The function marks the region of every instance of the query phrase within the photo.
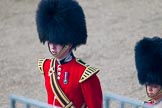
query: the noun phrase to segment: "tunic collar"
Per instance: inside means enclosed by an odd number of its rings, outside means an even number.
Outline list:
[[[61,65],[71,61],[74,57],[73,53],[71,51],[65,58],[61,59],[57,59],[58,64]]]

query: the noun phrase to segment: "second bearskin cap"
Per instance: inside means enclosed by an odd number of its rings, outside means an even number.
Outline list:
[[[135,50],[135,57],[136,67],[138,74],[139,83],[143,85],[149,83],[158,84],[162,86],[162,39],[159,37],[155,36],[151,38],[147,37],[144,37],[143,39],[136,43]]]
[[[70,44],[72,44],[74,48],[82,44],[86,44],[87,38],[87,34],[86,23],[84,13],[82,8],[77,1],[73,0],[41,0],[38,6],[38,8],[36,14],[36,21],[37,29],[40,41],[41,42],[44,44],[47,41],[57,44],[65,45]]]

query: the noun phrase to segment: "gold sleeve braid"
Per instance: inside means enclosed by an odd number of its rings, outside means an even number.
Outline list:
[[[86,67],[86,68],[81,77],[79,81],[79,83],[82,83],[83,82],[95,74],[99,72],[99,69],[95,68],[96,67],[91,67],[91,66],[85,63],[80,59],[77,58],[77,62]]]
[[[38,65],[39,71],[43,74],[44,73],[43,66],[46,59],[44,57],[43,59],[39,59],[38,61]]]

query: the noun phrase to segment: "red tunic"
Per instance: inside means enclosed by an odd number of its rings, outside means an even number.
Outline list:
[[[75,57],[70,61],[61,65],[59,65],[56,61],[55,66],[56,69],[58,82],[61,88],[66,95],[69,99],[69,100],[73,102],[74,106],[77,108],[81,108],[81,106],[85,103],[88,108],[102,108],[102,100],[103,100],[102,96],[102,92],[100,84],[98,77],[94,74],[88,78],[84,81],[83,82],[79,82],[80,79],[83,73],[85,72],[86,66],[85,66],[77,61]],[[61,107],[61,105],[55,97],[55,95],[52,90],[50,83],[49,71],[50,67],[51,59],[45,59],[42,65],[42,70],[44,74],[45,84],[46,89],[48,98],[48,103],[52,105],[59,106]],[[65,76],[65,72],[69,73],[68,74],[68,82],[66,85],[64,82]]]

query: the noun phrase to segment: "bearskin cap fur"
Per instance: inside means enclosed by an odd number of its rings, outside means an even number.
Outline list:
[[[71,44],[73,45],[73,48],[77,48],[76,47],[81,45],[82,44],[86,44],[87,38],[87,34],[86,23],[84,13],[82,8],[77,1],[73,0],[41,0],[38,6],[36,13],[36,21],[37,29],[40,41],[40,42],[44,44],[47,41],[52,43],[64,45]]]
[[[151,38],[145,37],[143,39],[136,43],[135,50],[135,57],[136,67],[138,74],[138,79],[140,84],[145,84],[149,83],[158,84],[162,86],[162,39],[160,37],[156,36]]]

